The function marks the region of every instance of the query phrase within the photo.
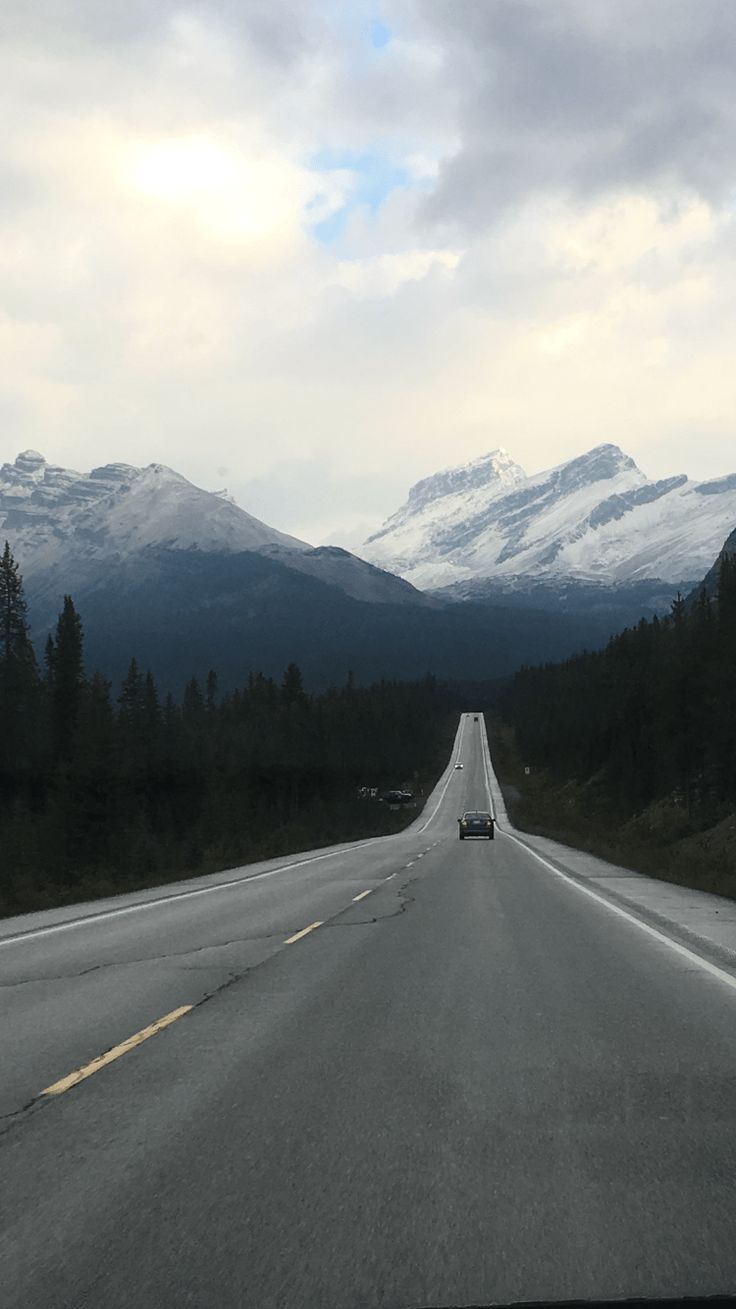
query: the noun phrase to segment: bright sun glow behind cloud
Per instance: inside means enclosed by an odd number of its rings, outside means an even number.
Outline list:
[[[129,170],[131,182],[144,193],[155,198],[173,202],[187,202],[203,193],[225,196],[241,183],[241,167],[234,153],[207,139],[195,137],[160,141],[138,147],[132,151],[133,157]]]
[[[125,153],[123,176],[132,190],[142,197],[191,215],[216,237],[229,240],[258,241],[278,235],[290,237],[302,220],[306,206],[311,202],[319,216],[330,212],[341,203],[342,195],[339,186],[325,192],[324,181],[314,182],[306,171],[277,153],[255,146],[238,150],[211,139],[195,136],[154,141],[129,147]]]

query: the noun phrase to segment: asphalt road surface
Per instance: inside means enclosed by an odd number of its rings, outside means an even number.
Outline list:
[[[554,874],[502,827],[494,842],[457,840],[457,815],[463,808],[488,808],[489,768],[482,725],[462,718],[454,751],[465,769],[449,768],[421,816],[401,835],[281,860],[134,896],[0,923],[0,1306],[301,1308],[447,1306],[514,1300],[732,1292],[736,1286],[736,988],[727,968],[670,946]]]

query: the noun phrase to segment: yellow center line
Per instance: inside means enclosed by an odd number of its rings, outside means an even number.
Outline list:
[[[353,903],[361,900],[371,893],[371,889],[368,889],[357,895],[353,899]]]
[[[43,1090],[42,1095],[56,1095],[61,1094],[134,1048],[174,1022],[192,1009],[193,1005],[185,1005],[175,1010],[128,1038],[123,1042]]]
[[[292,944],[299,940],[317,928],[322,924],[322,920],[317,921],[286,939],[285,944]]]

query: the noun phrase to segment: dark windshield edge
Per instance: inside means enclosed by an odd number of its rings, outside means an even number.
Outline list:
[[[736,1306],[736,1295],[726,1294],[714,1294],[677,1297],[626,1297],[611,1299],[591,1299],[520,1301],[508,1302],[495,1301],[466,1303],[451,1306],[426,1304],[411,1306],[403,1306],[403,1309],[610,1309],[635,1309],[639,1306],[655,1309],[677,1309],[682,1306],[695,1305],[720,1306]]]

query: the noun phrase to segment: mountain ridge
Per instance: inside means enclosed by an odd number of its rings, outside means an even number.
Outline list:
[[[447,605],[417,591],[409,583],[336,546],[314,547],[274,531],[233,504],[223,493],[205,492],[160,463],[139,470],[128,464],[109,464],[86,475],[48,464],[38,452],[28,450],[0,469],[0,541],[7,535],[25,581],[32,635],[40,658],[48,632],[53,630],[65,594],[72,595],[84,627],[89,663],[119,684],[132,654],[153,671],[162,688],[179,689],[194,674],[202,678],[215,667],[224,687],[234,687],[258,670],[278,677],[289,662],[299,662],[309,686],[341,683],[352,670],[357,680],[418,677],[429,671],[452,678],[509,675],[517,665],[553,654],[561,657],[586,644],[604,642],[608,627],[564,615],[555,619],[527,610]]]
[[[28,449],[17,456],[14,463],[0,465],[0,537],[8,539],[37,602],[57,602],[64,591],[82,593],[86,587],[104,584],[106,573],[133,557],[145,568],[148,548],[219,553],[263,552],[301,573],[324,579],[354,598],[373,602],[422,605],[434,603],[404,580],[343,550],[313,546],[267,525],[237,505],[227,492],[206,492],[166,465],[155,463],[139,468],[123,463],[110,463],[85,474],[48,463],[38,451]]]
[[[574,583],[605,588],[647,582],[692,586],[707,570],[736,521],[736,473],[699,483],[682,473],[651,480],[620,447],[607,442],[552,468],[528,477],[503,449],[421,481],[411,488],[405,502],[361,547],[363,557],[395,572],[420,587],[448,596],[467,598],[495,589],[500,592],[524,590],[531,582],[552,587]],[[499,476],[494,462],[499,454],[505,458]]]

